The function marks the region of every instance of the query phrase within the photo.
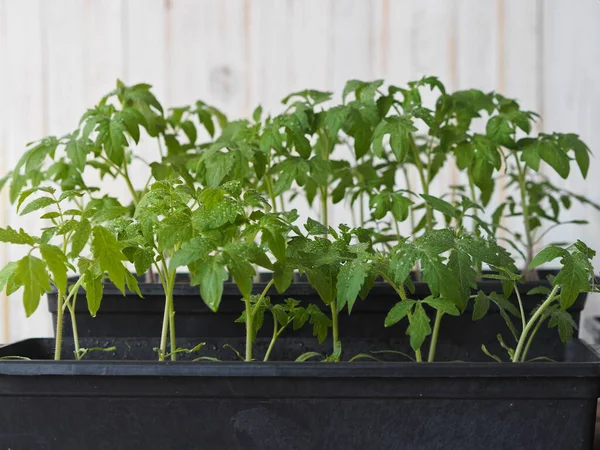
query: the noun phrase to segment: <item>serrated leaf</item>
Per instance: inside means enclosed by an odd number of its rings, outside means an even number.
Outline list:
[[[68,261],[61,249],[56,246],[44,243],[42,243],[39,248],[42,256],[49,270],[52,274],[54,283],[60,293],[65,295],[67,286],[67,267]]]
[[[17,268],[17,263],[15,262],[8,262],[0,271],[0,292],[3,291],[8,281],[12,276],[16,270]]]
[[[157,233],[157,240],[159,245],[159,249],[164,250],[168,250],[173,249],[177,245],[187,241],[193,236],[193,229],[191,217],[189,213],[181,212],[168,215],[160,224]]]
[[[89,311],[92,317],[95,317],[100,307],[103,296],[103,291],[102,274],[96,274],[91,271],[89,271],[83,274],[83,278],[82,285],[86,293],[86,299]]]
[[[28,204],[21,210],[20,215],[22,216],[40,209],[56,203],[54,199],[49,197],[40,197],[35,199]]]
[[[66,153],[73,165],[79,172],[83,172],[85,168],[86,163],[87,155],[90,149],[88,145],[84,141],[76,139],[72,139],[67,142],[65,149]]]
[[[310,317],[309,322],[313,327],[313,335],[317,338],[319,343],[323,343],[327,337],[328,333],[328,329],[332,326],[332,321],[316,306],[311,304],[307,309]]]
[[[91,224],[88,219],[83,218],[77,225],[73,234],[71,238],[71,249],[70,256],[75,257],[79,256],[82,251],[87,243],[91,234]]]
[[[414,309],[410,324],[407,329],[406,333],[410,336],[410,343],[413,350],[415,351],[419,350],[426,338],[431,332],[430,320],[422,306],[421,303],[416,303]]]
[[[394,325],[408,315],[412,309],[413,306],[416,302],[410,299],[406,299],[399,302],[395,304],[386,316],[384,323],[385,327],[388,327]]]
[[[5,228],[0,228],[0,242],[5,242],[14,244],[33,245],[38,242],[38,239],[26,233],[23,229],[19,229],[19,232],[9,226]]]
[[[313,219],[309,218],[308,217],[305,227],[309,235],[324,235],[328,234],[328,228],[317,221]]]
[[[560,257],[564,257],[569,255],[568,251],[560,247],[556,246],[549,246],[540,251],[533,259],[528,267],[531,269],[535,268],[543,264],[551,261],[555,259]]]
[[[568,311],[560,310],[555,310],[550,313],[550,317],[548,325],[551,328],[558,327],[558,330],[561,341],[565,344],[569,342],[572,339],[574,330],[578,329],[577,325]]]
[[[31,255],[27,255],[17,262],[17,267],[12,278],[16,286],[24,286],[22,298],[25,311],[27,317],[31,316],[37,309],[39,305],[40,297],[45,293],[50,291],[50,278],[46,269],[46,264],[40,259]]]
[[[196,271],[192,276],[192,285],[199,285],[201,297],[205,303],[213,312],[217,312],[222,297],[223,289],[223,282],[226,281],[229,275],[226,269],[220,264],[216,258],[210,257],[196,266]]]
[[[474,307],[472,317],[474,321],[482,319],[488,312],[490,304],[489,298],[483,291],[479,291],[477,295],[474,300]]]
[[[421,194],[421,196],[426,202],[429,205],[435,210],[439,211],[446,216],[455,218],[459,218],[455,208],[451,204],[440,198],[425,194]]]
[[[214,246],[211,241],[204,237],[200,236],[196,236],[188,241],[183,242],[180,248],[171,259],[169,263],[169,269],[174,270],[179,267],[186,266],[199,260],[206,258]]]
[[[563,258],[561,262],[563,266],[553,281],[554,286],[560,286],[560,303],[563,310],[569,308],[575,301],[580,293],[589,290],[590,285],[589,280],[591,269],[591,265],[586,256],[581,253],[577,252]]]
[[[350,314],[361,288],[367,277],[370,271],[370,264],[367,262],[359,259],[355,259],[348,262],[341,267],[337,279],[337,289],[338,311],[342,310],[347,303],[348,306],[348,313]]]
[[[444,313],[454,316],[460,315],[460,312],[454,303],[439,297],[435,297],[429,296],[420,302],[427,304],[438,311]]]
[[[109,230],[101,226],[95,226],[92,231],[91,251],[99,265],[101,271],[108,273],[108,277],[123,294],[125,294],[125,280],[127,271],[121,262],[127,259],[122,251],[122,245],[113,235]]]

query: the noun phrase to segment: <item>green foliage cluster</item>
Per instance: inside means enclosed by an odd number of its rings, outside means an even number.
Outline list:
[[[337,105],[331,93],[307,89],[284,98],[285,111],[268,117],[259,106],[248,120],[231,121],[217,109],[200,101],[191,106],[165,110],[145,84],[127,86],[122,83],[84,114],[75,130],[61,137],[47,137],[30,145],[17,164],[0,183],[9,185],[10,199],[22,216],[37,212],[48,225],[35,235],[8,227],[0,230],[0,241],[25,246],[27,255],[0,270],[0,287],[10,294],[22,288],[23,305],[28,316],[37,309],[41,296],[53,287],[58,291],[59,311],[70,312],[78,359],[88,351],[79,348],[74,310],[78,290],[84,289],[90,314],[95,315],[101,306],[104,280],[108,279],[121,291],[141,294],[135,274],[158,278],[165,291],[164,317],[158,359],[177,359],[174,296],[177,269],[186,268],[207,307],[217,312],[227,279],[236,283],[245,307],[240,319],[247,331],[244,360],[253,360],[253,343],[267,313],[273,317],[273,334],[266,361],[282,331],[310,325],[321,343],[332,333],[332,352],[323,359],[336,362],[341,356],[338,317],[366,297],[375,282],[386,282],[398,293],[398,302],[390,311],[383,326],[405,326],[417,361],[423,361],[422,348],[428,343],[428,361],[434,360],[442,316],[464,314],[469,304],[474,305],[473,320],[482,320],[492,303],[498,307],[515,342],[514,349],[499,338],[512,361],[525,361],[532,338],[545,320],[566,342],[575,326],[567,311],[580,293],[595,289],[591,260],[596,253],[579,241],[569,247],[553,245],[534,256],[534,248],[549,229],[564,223],[563,216],[575,201],[600,209],[586,198],[557,187],[541,172],[542,162],[563,178],[570,175],[572,162],[584,178],[589,171],[590,151],[576,134],[533,134],[535,113],[522,110],[515,100],[476,90],[449,93],[436,77],[425,77],[404,87],[384,86],[383,81],[348,81]],[[535,266],[559,258],[562,267],[545,293],[546,299],[527,319],[519,289],[520,281],[536,277]],[[273,304],[268,292],[284,294],[297,273],[305,274],[325,306],[303,305],[292,298]],[[440,196],[433,195],[432,185],[445,166],[454,165],[465,183]],[[330,205],[342,202],[359,212],[353,225],[330,226]],[[320,211],[320,221],[310,218],[302,227],[297,212],[286,207],[290,200],[299,198]],[[477,281],[483,276],[502,280],[502,294],[477,292]],[[121,179],[130,194],[125,202],[107,194],[106,185]],[[135,187],[130,174],[133,161],[146,165],[147,182]],[[501,177],[509,190],[503,202],[491,210],[493,195]],[[274,274],[260,293],[253,288],[258,269]],[[414,281],[427,283],[431,295],[423,299],[414,297]],[[62,314],[58,314],[56,358],[61,356]],[[155,145],[159,160],[148,161],[143,149]],[[430,109],[422,99],[430,91],[438,98]],[[522,227],[504,224],[509,217],[521,217]],[[520,274],[514,254],[523,258],[526,267]],[[79,273],[77,281],[69,286],[68,273]],[[407,221],[410,231],[403,236],[400,224]],[[419,177],[418,187],[411,183],[413,172]],[[299,360],[320,356],[306,353]]]

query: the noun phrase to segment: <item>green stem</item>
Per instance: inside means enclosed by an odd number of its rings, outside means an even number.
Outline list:
[[[245,357],[245,361],[248,362],[252,360],[253,344],[253,319],[252,308],[250,300],[247,296],[244,299],[246,315],[246,342]]]
[[[265,298],[268,291],[274,283],[274,279],[272,279],[265,287],[259,297],[253,308],[248,297],[244,298],[246,317],[246,340],[245,361],[247,362],[252,361],[253,355],[253,327],[254,317],[256,313],[260,307]]]
[[[535,312],[526,325],[522,332],[518,342],[517,347],[513,356],[513,362],[519,362],[521,357],[521,353],[528,335],[536,320],[544,313],[546,308],[555,300],[556,293],[560,287],[557,284],[552,290],[546,300],[540,306]]]
[[[75,295],[72,300],[71,303],[67,303],[71,320],[71,324],[74,342],[74,350],[76,359],[79,360],[80,358],[80,349],[78,331],[76,319],[75,310],[77,296]]]
[[[265,183],[267,190],[269,196],[271,201],[271,205],[273,209],[273,212],[277,212],[277,199],[274,193],[273,185],[270,176],[266,175],[268,176],[265,176]]]
[[[524,309],[523,304],[520,293],[518,287],[516,283],[513,283],[515,293],[516,293],[517,298],[519,306],[522,322],[522,329],[525,329],[526,325],[526,321]]]
[[[263,360],[264,362],[268,361],[269,358],[277,338],[278,338],[279,334],[278,329],[278,322],[275,316],[273,314],[273,335]]]
[[[54,360],[61,360],[62,339],[63,329],[63,314],[64,316],[63,307],[63,296],[61,292],[58,292],[57,301],[57,317],[56,330],[55,349],[55,353]]]
[[[56,328],[55,351],[55,360],[60,360],[61,358],[63,327],[63,320],[65,304],[67,305],[72,296],[76,296],[79,289],[83,282],[83,277],[80,277],[71,289],[69,294],[65,299],[63,293],[59,291],[57,297],[57,323]],[[73,332],[76,344],[78,346],[78,341],[76,324],[76,320],[72,317]]]
[[[139,202],[139,198],[137,193],[133,185],[129,176],[129,175],[126,162],[124,162],[122,174],[124,178],[132,197],[133,202],[136,207]]]
[[[527,167],[522,167],[516,154],[515,155],[515,159],[518,175],[523,217],[527,249],[527,257],[525,263],[525,269],[526,277],[529,272],[528,268],[533,258],[533,237],[530,225],[530,217],[529,206],[527,200],[526,181],[525,172]]]
[[[436,315],[430,345],[428,357],[428,362],[433,362],[435,358],[436,349],[441,322],[442,316],[443,318],[444,313],[438,310],[436,313]]]
[[[332,325],[333,349],[334,353],[336,345],[339,340],[339,324],[338,317],[339,315],[337,307],[337,301],[335,300],[331,302],[330,306],[332,317]]]
[[[171,296],[169,316],[169,323],[170,341],[171,361],[177,361],[177,355],[175,351],[177,349],[176,340],[175,317],[174,305],[173,298],[172,290],[174,285],[171,285]]]
[[[540,327],[546,319],[543,317],[541,317],[536,324],[529,337],[521,358],[521,362],[525,362],[528,353],[531,345],[536,334]]]
[[[321,191],[321,219],[326,228],[327,226],[328,228],[328,201],[327,188],[322,186]]]

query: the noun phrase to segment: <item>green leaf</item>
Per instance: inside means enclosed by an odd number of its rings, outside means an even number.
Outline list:
[[[329,230],[328,229],[328,228],[315,220],[309,217],[306,224],[305,223],[305,228],[307,231],[309,235],[327,235]]]
[[[126,136],[127,128],[122,118],[119,114],[115,114],[111,118],[104,121],[99,124],[97,142],[103,145],[104,150],[108,159],[118,166],[122,165],[124,161],[124,148],[128,145]]]
[[[543,264],[551,261],[555,259],[560,257],[564,257],[569,255],[568,251],[560,247],[556,246],[549,246],[540,251],[533,259],[528,267],[531,269],[535,268]]]
[[[77,225],[73,234],[71,238],[71,249],[70,256],[75,257],[79,256],[87,243],[91,234],[91,225],[88,219],[83,218]]]
[[[490,304],[489,298],[483,291],[479,291],[477,295],[474,300],[474,307],[472,317],[474,321],[482,319],[488,312]]]
[[[427,304],[438,311],[455,316],[460,315],[460,312],[454,303],[451,302],[442,298],[429,296],[420,302]]]
[[[422,306],[421,303],[416,303],[411,320],[411,322],[406,331],[410,338],[410,343],[413,350],[415,351],[419,350],[426,338],[431,332],[430,320]]]
[[[94,274],[91,270],[83,274],[83,278],[82,285],[86,293],[86,297],[89,313],[94,317],[95,317],[100,307],[103,296],[103,290],[102,275]]]
[[[189,213],[181,212],[168,215],[160,224],[157,234],[157,238],[160,250],[169,250],[175,248],[175,246],[190,239],[193,235],[193,229],[191,217]]]
[[[512,137],[513,131],[509,121],[503,116],[495,116],[488,121],[486,127],[486,133],[489,138],[501,145],[511,147],[514,143]]]
[[[217,312],[223,293],[223,282],[227,280],[228,276],[227,270],[220,264],[216,258],[212,257],[203,261],[197,265],[197,272],[194,273],[192,279],[192,285],[199,285],[201,297],[205,303],[213,312]]]
[[[22,298],[25,311],[27,317],[31,316],[37,309],[39,305],[40,297],[45,293],[50,291],[50,278],[46,269],[46,264],[40,259],[31,255],[27,255],[17,262],[17,267],[13,275],[14,283],[18,286],[24,286]]]
[[[477,288],[476,278],[477,274],[473,267],[473,262],[469,254],[460,248],[456,248],[450,255],[448,262],[448,266],[454,275],[459,286],[462,298],[468,299],[471,294],[472,290]],[[466,307],[466,299],[463,305],[463,307]]]
[[[186,266],[199,260],[205,259],[214,248],[213,242],[206,238],[201,236],[197,236],[183,243],[180,248],[171,259],[169,263],[169,269],[174,270],[179,267]]]
[[[413,306],[416,302],[410,299],[406,299],[396,303],[388,313],[384,321],[385,327],[388,327],[394,325],[408,315],[412,309]]]
[[[396,284],[400,286],[406,281],[418,258],[418,253],[413,247],[406,247],[397,252],[392,254],[389,266],[389,274],[394,282]]]
[[[54,199],[49,197],[40,197],[35,199],[24,207],[20,214],[22,216],[40,209],[56,203]]]
[[[502,361],[499,357],[491,353],[483,343],[481,346],[481,350],[489,357],[499,363],[503,362]]]
[[[429,205],[435,210],[442,212],[446,216],[452,217],[457,219],[458,217],[456,210],[451,204],[440,198],[425,194],[421,194],[421,196],[426,202]]]
[[[101,226],[95,226],[92,231],[91,251],[99,265],[101,271],[108,273],[108,277],[123,294],[125,294],[125,280],[127,271],[121,262],[127,259],[122,251],[122,245],[113,235],[109,230]]]
[[[570,162],[568,157],[564,151],[555,144],[557,143],[547,140],[538,141],[538,152],[542,160],[546,161],[564,180],[568,177],[570,170]]]
[[[565,344],[569,342],[572,339],[574,330],[578,329],[577,325],[568,311],[560,310],[554,310],[550,313],[550,317],[548,325],[551,328],[558,327],[558,330],[561,341]]]
[[[4,229],[0,227],[0,242],[5,242],[15,244],[20,244],[34,246],[38,241],[38,239],[26,233],[22,228],[18,232],[9,226]]]
[[[370,264],[367,262],[359,259],[355,259],[348,262],[342,266],[338,275],[337,286],[338,311],[342,310],[347,303],[348,306],[348,313],[350,314],[362,286],[370,272]]]
[[[581,253],[577,252],[563,258],[561,262],[563,266],[553,281],[553,286],[560,286],[560,303],[563,310],[565,310],[573,304],[581,292],[588,291],[590,286],[589,279],[591,270],[591,265],[586,256]]]
[[[84,141],[77,139],[71,139],[66,143],[65,150],[67,155],[71,161],[72,165],[80,172],[83,172],[85,168],[87,155],[90,149],[88,145]]]
[[[3,290],[5,286],[16,270],[18,264],[15,262],[8,262],[0,271],[0,292]]]
[[[54,245],[42,243],[40,246],[40,252],[49,270],[52,274],[54,283],[60,293],[65,295],[67,286],[67,269],[68,261],[61,249]]]
[[[313,335],[317,338],[319,343],[323,343],[327,337],[328,333],[328,329],[332,326],[332,321],[315,305],[312,304],[308,306],[307,311],[310,316],[309,324],[313,325]]]

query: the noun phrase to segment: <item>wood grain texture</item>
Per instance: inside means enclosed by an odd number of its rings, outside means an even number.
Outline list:
[[[14,165],[28,142],[49,134],[62,134],[72,129],[87,106],[95,104],[120,78],[128,83],[149,82],[165,106],[175,106],[201,99],[214,104],[234,118],[249,115],[255,105],[262,104],[266,112],[278,113],[282,110],[281,99],[291,91],[309,88],[334,91],[338,98],[345,82],[352,78],[367,80],[383,78],[396,86],[428,74],[438,75],[450,90],[472,88],[498,91],[519,99],[525,107],[543,113],[539,131],[577,131],[593,150],[600,146],[597,123],[600,118],[600,86],[597,81],[600,65],[600,1],[567,2],[558,0],[303,0],[0,0],[0,170],[4,172]],[[33,319],[24,320],[18,292],[1,306],[0,337],[4,340],[51,333],[51,326],[43,304]],[[598,248],[600,244],[594,225],[586,228],[566,227],[549,236],[543,243],[558,239],[571,241],[579,237]],[[592,162],[588,183],[575,176],[564,185],[600,202],[600,192],[592,179],[600,164],[597,157]],[[1,223],[36,228],[40,223],[15,216],[2,193],[0,209]],[[432,187],[439,192],[464,181],[450,165]],[[332,205],[331,223],[353,222],[349,205]],[[572,215],[598,224],[600,212],[575,206]],[[19,249],[1,246],[0,263],[20,256]],[[317,216],[298,200],[289,206],[300,208],[303,215]],[[153,155],[157,150],[152,142],[141,142],[145,152]],[[135,184],[146,181],[140,170],[132,170]],[[115,183],[110,190],[118,194],[123,187]],[[412,177],[411,184],[418,186],[418,177]],[[425,95],[427,103],[435,97]],[[4,326],[10,318],[11,328]]]

